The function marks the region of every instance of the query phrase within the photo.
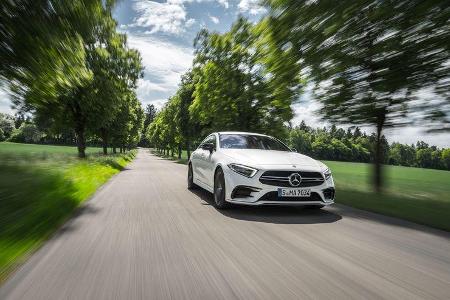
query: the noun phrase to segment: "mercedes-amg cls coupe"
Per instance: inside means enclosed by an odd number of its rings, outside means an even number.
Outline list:
[[[231,204],[256,205],[303,205],[318,208],[334,203],[335,190],[333,178],[330,169],[324,164],[307,156],[297,153],[276,138],[261,134],[242,132],[215,132],[206,137],[192,154],[188,166],[188,188],[192,189],[199,186],[214,194],[214,205],[220,209],[225,208]]]

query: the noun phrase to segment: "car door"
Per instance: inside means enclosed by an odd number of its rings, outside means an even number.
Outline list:
[[[195,159],[196,165],[195,170],[194,177],[197,176],[197,179],[203,183],[207,185],[208,185],[205,172],[206,164],[210,153],[209,151],[202,148],[202,144],[209,143],[213,142],[213,135],[210,135],[202,141],[202,142],[195,152],[196,152],[196,161]]]
[[[201,154],[199,153],[200,145],[199,148],[192,152],[191,155],[190,159],[193,172],[194,180],[199,180],[200,178],[199,164],[201,163],[200,160],[200,156]]]
[[[214,187],[214,179],[215,163],[215,159],[217,155],[217,139],[215,134],[212,134],[208,140],[208,142],[214,144],[214,149],[212,152],[205,150],[206,152],[204,158],[204,179],[206,180],[203,182],[213,189]]]

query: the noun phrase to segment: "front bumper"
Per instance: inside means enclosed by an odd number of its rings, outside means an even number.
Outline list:
[[[284,188],[276,186],[264,184],[258,180],[264,171],[259,171],[254,177],[250,178],[240,175],[227,168],[224,170],[226,186],[226,201],[231,203],[247,205],[288,205],[292,206],[311,205],[315,205],[326,206],[334,203],[334,194],[335,196],[334,182],[332,176],[319,185],[307,187],[304,187],[311,190],[311,197],[301,197],[296,198],[286,197],[278,197],[278,188]],[[290,170],[294,172],[298,170]]]

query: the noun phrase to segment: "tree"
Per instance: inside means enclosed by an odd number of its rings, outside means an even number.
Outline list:
[[[382,171],[381,164],[384,160],[382,145],[382,132],[385,127],[402,126],[410,120],[404,117],[412,108],[415,93],[421,89],[427,87],[449,100],[449,49],[450,31],[448,27],[449,6],[446,0],[425,1],[415,0],[389,1],[367,0],[345,0],[341,1],[323,0],[316,1],[286,0],[266,0],[265,2],[270,11],[269,17],[269,28],[274,32],[283,32],[279,35],[274,35],[279,44],[294,48],[301,56],[302,60],[310,69],[309,76],[316,83],[315,92],[324,107],[320,110],[325,119],[339,123],[374,126],[376,131],[374,158],[374,186],[378,192],[382,186]]]
[[[190,71],[183,75],[179,88],[175,97],[176,105],[175,122],[177,127],[178,135],[178,154],[181,159],[181,150],[183,146],[187,151],[187,156],[189,160],[190,154],[193,140],[197,137],[195,133],[200,131],[200,127],[198,123],[193,119],[189,113],[189,108],[193,101],[194,97],[193,95],[195,87],[195,84],[193,80],[193,73]]]
[[[443,164],[447,170],[450,170],[450,148],[446,149],[444,149],[441,154],[441,159]]]
[[[111,125],[111,129],[110,133],[113,147],[114,154],[118,146],[121,152],[125,151],[127,147],[130,148],[136,146],[140,138],[140,133],[141,135],[144,119],[144,112],[139,101],[136,96],[135,92],[131,92],[123,96],[124,98],[121,102],[119,112],[114,119]]]
[[[117,32],[117,24],[112,17],[113,0],[35,1],[22,0],[14,2],[2,2],[0,16],[0,37],[2,41],[0,48],[0,57],[2,61],[0,68],[0,77],[8,80],[10,90],[14,97],[14,104],[21,112],[33,112],[40,121],[46,118],[61,127],[72,128],[76,135],[79,157],[85,157],[86,135],[98,135],[102,137],[105,155],[112,124],[128,94],[136,88],[136,80],[142,76],[142,68],[140,55],[136,50],[128,49],[126,42],[126,36]]]
[[[5,139],[9,138],[15,128],[14,118],[10,115],[2,113],[0,113],[0,128],[2,131]]]
[[[430,167],[432,164],[432,149],[430,148],[423,148],[417,150],[416,155],[417,164],[419,167],[426,168]]]
[[[8,81],[9,91],[20,100],[27,95],[33,104],[46,105],[57,100],[58,96],[88,81],[91,75],[85,64],[85,51],[80,33],[94,26],[99,18],[98,13],[103,7],[102,1],[73,0],[69,1],[52,0],[46,1],[21,0],[17,1],[0,1],[0,57],[0,78]],[[22,109],[28,105],[22,101],[16,101],[15,105]],[[113,1],[105,1],[109,4]]]
[[[142,75],[142,68],[140,55],[136,50],[128,49],[126,42],[126,36],[116,32],[116,23],[112,16],[111,8],[106,7],[103,11],[99,28],[94,28],[86,34],[85,38],[87,50],[86,57],[86,62],[93,75],[92,81],[75,97],[69,98],[69,104],[73,111],[72,116],[77,136],[80,157],[84,157],[84,134],[86,130],[99,134],[102,139],[103,147],[103,153],[107,154],[108,141],[113,122],[121,107],[121,102],[126,100],[130,91],[136,88],[137,81]]]
[[[389,155],[389,162],[390,164],[406,166],[412,166],[415,164],[416,154],[415,149],[412,147],[408,145],[404,145],[399,143],[393,143],[390,148]]]
[[[189,109],[192,118],[199,121],[204,128],[205,133],[220,130],[239,130],[272,133],[278,135],[284,132],[284,123],[294,117],[290,106],[296,94],[294,89],[289,93],[284,93],[292,84],[291,82],[278,86],[274,83],[260,50],[262,41],[258,41],[257,29],[252,26],[247,20],[240,18],[232,27],[230,31],[223,34],[211,33],[204,29],[199,33],[195,41],[195,57],[193,70],[195,86],[193,94],[194,99]],[[290,80],[296,81],[296,78]]]
[[[152,123],[156,115],[156,111],[157,112],[155,107],[153,104],[149,104],[146,106],[145,113],[144,130],[148,127],[149,124]]]
[[[9,137],[9,141],[14,142],[31,143],[35,143],[39,142],[42,136],[42,134],[39,130],[35,124],[29,123],[23,123],[19,128],[14,130],[10,138]]]
[[[312,139],[311,134],[303,129],[306,125],[304,123],[298,127],[291,130],[289,140],[291,141],[288,143],[300,153],[307,155],[311,155],[312,153]]]
[[[95,110],[90,110],[89,119],[92,122],[88,126],[97,130],[102,138],[103,146],[103,153],[107,154],[110,132],[115,129],[111,126],[121,107],[121,102],[125,100],[130,91],[135,89],[138,78],[142,77],[142,69],[140,54],[135,50],[126,48],[126,36],[115,33],[115,22],[113,22],[114,26],[108,30],[112,32],[104,38],[105,51],[95,51],[95,64],[91,64],[94,77],[92,88],[92,96],[102,101],[95,101]]]
[[[154,105],[152,104],[147,104],[144,114],[145,116],[144,123],[142,131],[142,138],[138,145],[142,146],[147,147],[151,146],[148,138],[146,134],[147,131],[149,126],[153,121],[156,115],[157,111]]]

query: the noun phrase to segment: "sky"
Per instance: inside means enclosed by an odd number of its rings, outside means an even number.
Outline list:
[[[137,95],[143,105],[154,104],[157,108],[161,108],[170,96],[176,92],[181,76],[191,65],[193,57],[193,41],[197,33],[201,28],[221,32],[227,31],[240,14],[255,22],[265,14],[265,9],[258,5],[259,0],[161,0],[157,1],[141,0],[120,0],[114,11],[114,16],[118,23],[119,30],[127,34],[129,46],[140,51],[145,69],[144,76],[138,83]],[[433,135],[425,132],[424,128],[414,127],[405,127],[400,129],[392,130],[386,132],[389,142],[398,141],[404,143],[414,143],[418,140],[423,140],[430,144],[442,147],[450,147],[450,134]],[[304,93],[297,104],[293,105],[295,116],[292,124],[299,124],[303,119],[310,126],[316,127],[330,125],[325,121],[320,119],[318,115],[314,113],[320,105],[315,101],[310,89],[306,88]],[[0,112],[14,113],[10,106],[10,101],[6,93],[0,89]]]

